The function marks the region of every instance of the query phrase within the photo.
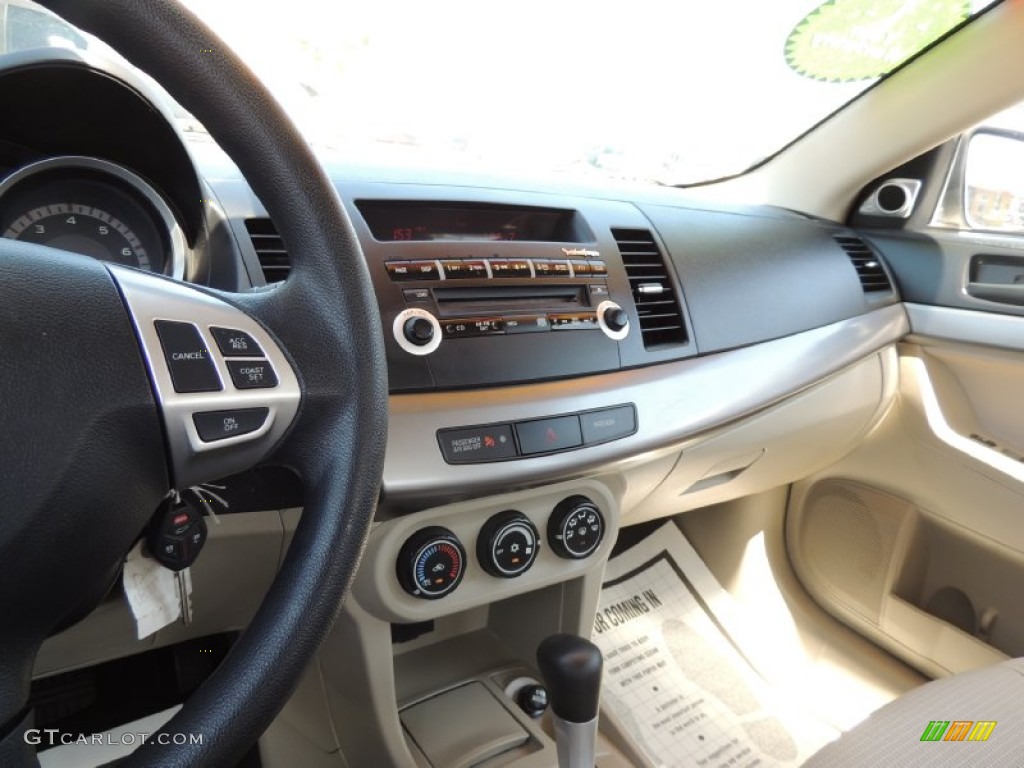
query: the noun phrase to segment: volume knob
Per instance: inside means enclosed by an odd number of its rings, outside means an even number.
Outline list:
[[[417,356],[425,356],[437,350],[442,340],[441,327],[436,317],[424,308],[412,307],[402,311],[395,317],[392,328],[395,341],[404,351]]]
[[[598,324],[605,335],[614,340],[620,341],[626,338],[629,332],[630,326],[628,314],[621,306],[609,299],[600,303],[596,309]]]
[[[409,342],[418,346],[424,346],[430,343],[433,339],[435,334],[433,325],[430,321],[423,317],[413,317],[405,321],[403,328],[403,332],[405,337]]]

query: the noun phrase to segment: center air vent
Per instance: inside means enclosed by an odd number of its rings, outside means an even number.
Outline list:
[[[834,235],[835,239],[847,254],[853,264],[865,293],[884,292],[892,292],[892,285],[883,265],[874,250],[864,241],[858,237],[854,236]]]
[[[629,281],[639,318],[641,333],[645,348],[650,349],[687,343],[687,334],[678,298],[663,257],[650,231],[637,229],[613,229],[612,234],[617,243]]]
[[[282,240],[271,220],[267,218],[246,219],[245,224],[260,264],[265,280],[267,284],[281,282],[286,279],[290,271],[290,261]]]

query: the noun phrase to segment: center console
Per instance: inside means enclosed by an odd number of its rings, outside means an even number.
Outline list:
[[[557,765],[555,721],[537,692],[541,678],[535,662],[538,647],[548,637],[563,631],[589,637],[605,565],[619,530],[619,506],[626,490],[621,474],[610,474],[440,506],[376,524],[341,619],[322,649],[320,667],[333,720],[349,724],[338,732],[349,764],[532,766]],[[624,766],[636,763],[608,741],[604,733],[597,746],[598,766]]]

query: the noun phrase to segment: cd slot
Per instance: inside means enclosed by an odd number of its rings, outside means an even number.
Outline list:
[[[493,313],[504,314],[510,312],[536,310],[549,310],[560,311],[591,306],[585,286],[560,285],[542,286],[529,286],[473,287],[438,287],[433,290],[439,314],[443,317]]]

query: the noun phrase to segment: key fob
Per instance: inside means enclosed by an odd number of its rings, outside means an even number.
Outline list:
[[[152,520],[147,538],[148,551],[154,559],[172,571],[180,571],[191,566],[197,558],[206,540],[207,528],[202,514],[196,507],[184,500],[175,502],[170,500],[163,504]]]

